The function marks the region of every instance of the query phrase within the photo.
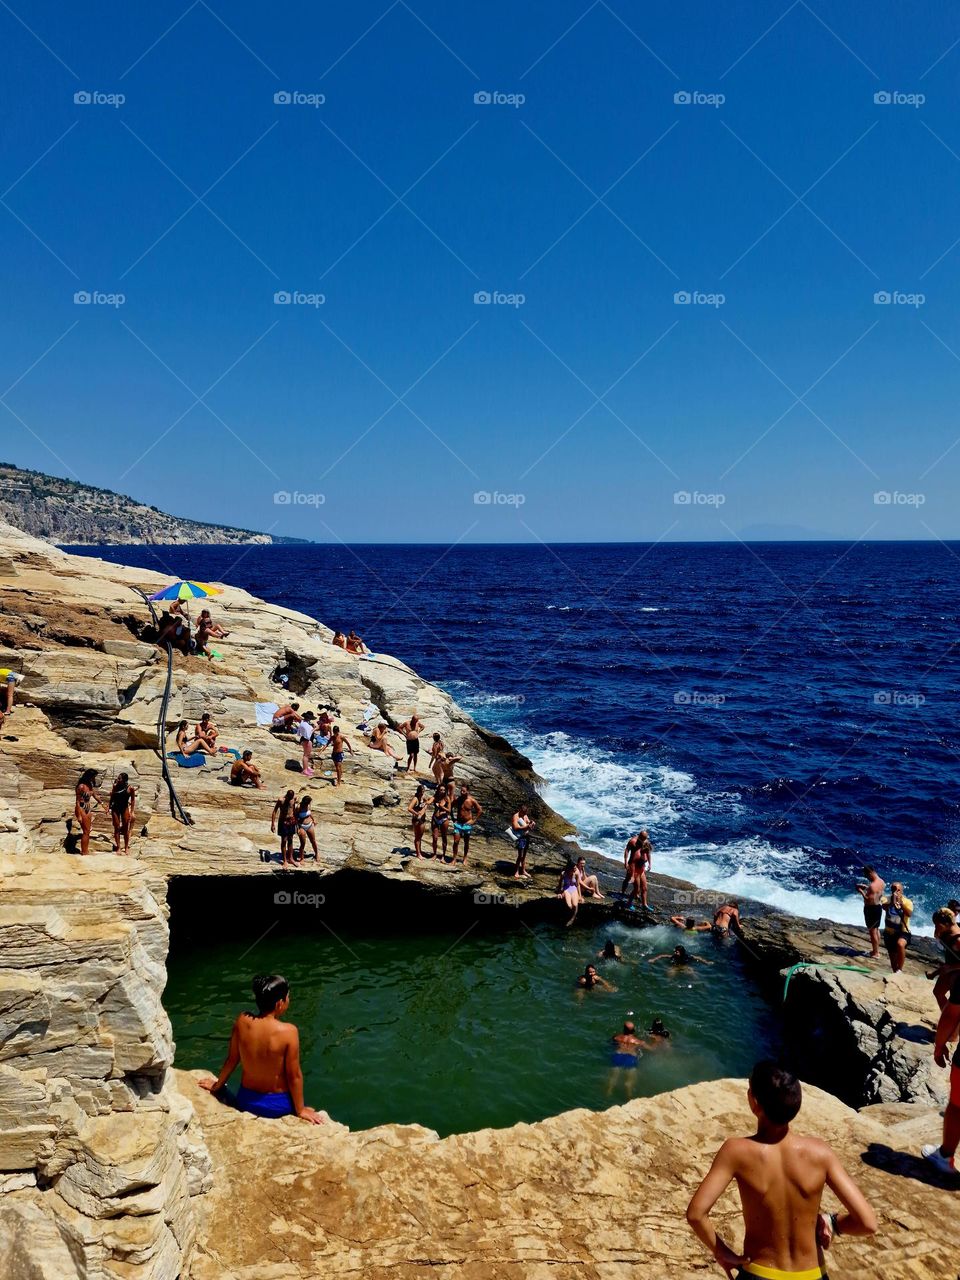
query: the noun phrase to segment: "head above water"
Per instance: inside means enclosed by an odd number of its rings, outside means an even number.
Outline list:
[[[772,1060],[762,1060],[755,1065],[750,1076],[748,1098],[754,1114],[777,1126],[787,1126],[800,1111],[802,1100],[802,1090],[798,1078]]]
[[[616,958],[619,952],[619,948],[613,939],[607,938],[604,944],[603,951],[603,956],[606,958]]]
[[[666,1038],[670,1038],[670,1032],[665,1026],[661,1018],[657,1017],[651,1022],[650,1033],[659,1037]]]
[[[695,927],[695,918],[689,916],[685,918],[685,928],[691,930]]]
[[[597,973],[596,967],[592,964],[587,964],[584,971],[584,977],[595,977]]]
[[[674,949],[673,956],[675,960],[684,962],[689,958],[686,947],[679,943]]]
[[[256,975],[252,981],[252,988],[258,1011],[262,1014],[274,1013],[281,1004],[286,1008],[289,1003],[289,986],[285,978],[279,975]]]

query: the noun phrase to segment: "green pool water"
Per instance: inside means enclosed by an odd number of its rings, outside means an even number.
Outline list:
[[[416,1122],[444,1134],[538,1119],[575,1107],[599,1109],[694,1082],[747,1073],[755,1059],[777,1052],[781,1035],[775,1014],[746,979],[736,941],[685,938],[690,950],[714,963],[681,970],[647,962],[649,956],[672,948],[680,936],[672,929],[559,930],[547,925],[481,933],[480,926],[379,937],[338,928],[335,937],[326,927],[278,926],[244,955],[257,935],[217,939],[213,919],[206,936],[173,937],[164,1002],[174,1025],[177,1067],[220,1070],[234,1016],[254,1006],[249,983],[254,972],[281,972],[292,986],[288,1018],[300,1028],[306,1100],[357,1130],[389,1122]],[[610,1069],[611,1038],[631,1010],[640,1029],[660,1015],[672,1033],[669,1047],[644,1054],[631,1078]],[[618,989],[614,992],[576,990],[576,977],[610,935],[621,945],[626,963],[601,963],[597,967]]]

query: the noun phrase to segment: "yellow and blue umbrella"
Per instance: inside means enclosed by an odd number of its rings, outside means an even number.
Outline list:
[[[149,597],[150,600],[158,601],[171,600],[186,600],[206,597],[221,593],[222,589],[212,585],[187,580],[174,582],[167,587]]]

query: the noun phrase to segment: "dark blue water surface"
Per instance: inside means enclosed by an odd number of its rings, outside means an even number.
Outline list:
[[[852,882],[865,858],[888,880],[903,877],[917,907],[916,924],[928,926],[930,910],[960,889],[960,736],[957,689],[960,672],[960,547],[936,543],[792,544],[477,546],[118,547],[76,550],[180,576],[231,583],[343,629],[355,628],[373,649],[395,654],[455,696],[478,720],[511,738],[550,783],[546,798],[576,825],[587,845],[617,858],[628,833],[646,825],[655,843],[654,868],[789,907],[801,914],[860,919]]]

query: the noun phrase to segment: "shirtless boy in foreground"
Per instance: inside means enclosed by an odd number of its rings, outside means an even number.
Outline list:
[[[280,1021],[290,1006],[289,986],[281,975],[257,975],[252,984],[258,1013],[240,1013],[234,1024],[227,1057],[218,1077],[199,1080],[198,1084],[228,1105],[264,1118],[278,1118],[292,1114],[312,1124],[324,1124],[327,1116],[304,1104],[302,1071],[300,1063],[298,1030],[294,1025]],[[242,1069],[241,1086],[235,1096],[225,1087],[238,1064]]]
[[[771,1277],[782,1280],[803,1276],[805,1280],[827,1279],[823,1253],[835,1235],[870,1235],[877,1231],[877,1218],[852,1178],[846,1173],[832,1149],[820,1139],[790,1133],[789,1125],[800,1110],[802,1098],[800,1081],[770,1060],[757,1063],[751,1074],[747,1098],[758,1125],[755,1136],[729,1139],[720,1148],[710,1170],[689,1204],[686,1216],[691,1228],[729,1277]],[[729,1184],[737,1180],[745,1226],[743,1250],[739,1254],[719,1237],[708,1215]],[[820,1213],[821,1196],[827,1185],[848,1211],[837,1215]]]

